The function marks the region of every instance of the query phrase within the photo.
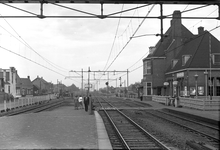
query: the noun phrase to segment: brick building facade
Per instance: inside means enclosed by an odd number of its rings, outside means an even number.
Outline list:
[[[219,40],[215,38],[212,34],[204,30],[203,26],[198,28],[198,35],[193,35],[181,22],[181,15],[180,11],[174,11],[172,20],[170,28],[166,31],[165,36],[163,42],[159,41],[154,47],[150,47],[149,54],[146,58],[143,59],[144,71],[143,77],[144,95],[146,98],[149,95],[159,95],[182,96],[205,96],[209,95],[216,96],[220,96],[220,44]]]

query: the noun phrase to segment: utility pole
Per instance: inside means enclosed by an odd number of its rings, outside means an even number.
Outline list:
[[[127,68],[127,98],[128,96],[128,90],[129,82],[129,78],[128,74],[129,72]]]
[[[214,96],[214,88],[212,92],[212,82],[211,69],[211,63],[212,59],[211,56],[212,58],[211,51],[211,36],[209,36],[209,54],[210,60],[209,58],[210,63],[209,61],[210,69],[210,83],[209,81],[210,89],[209,87],[210,95],[210,100],[212,100],[212,93]],[[214,87],[214,79],[213,81],[213,89]]]
[[[89,66],[88,71],[88,90],[87,97],[89,97],[90,83],[90,71],[91,73],[90,68]],[[89,108],[88,112],[89,110],[89,115],[92,115],[93,114],[92,109],[93,105],[92,107],[92,99],[90,99],[89,102]]]
[[[121,77],[119,77],[120,82],[119,93],[119,97],[121,97],[121,85],[122,87],[121,82]]]

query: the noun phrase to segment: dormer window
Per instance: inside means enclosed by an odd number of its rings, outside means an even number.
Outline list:
[[[217,64],[219,65],[220,63],[220,53],[215,53],[217,54],[212,54],[212,60],[214,65],[218,65]]]
[[[172,61],[171,59],[171,67],[174,68],[178,61],[177,59],[173,59]]]
[[[186,64],[190,57],[190,55],[183,55],[182,58],[182,65],[184,66]]]

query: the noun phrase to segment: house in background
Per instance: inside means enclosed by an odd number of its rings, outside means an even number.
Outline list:
[[[13,95],[15,98],[16,94],[16,84],[17,70],[13,67],[8,68],[10,69],[1,69],[0,67],[0,88],[1,92],[3,92]]]
[[[192,34],[181,22],[181,11],[174,11],[172,20],[170,28],[166,31],[165,36],[163,42],[159,41],[155,46],[150,47],[149,54],[146,58],[143,59],[143,88],[144,98],[146,99],[152,95],[158,95],[181,96],[205,96],[209,95],[216,96],[220,96],[220,42],[212,35],[208,31],[204,31],[203,27],[198,27],[198,35]]]
[[[43,79],[43,77],[39,78],[39,76],[37,76],[37,78],[32,81],[33,86],[34,84],[33,93],[35,95],[42,95],[52,93],[53,89],[53,84],[48,82]]]
[[[20,78],[17,74],[17,78],[16,91],[17,97],[33,96],[33,85],[30,79],[30,76],[27,76],[27,78]]]

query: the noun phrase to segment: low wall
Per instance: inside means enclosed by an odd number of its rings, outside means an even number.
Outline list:
[[[170,96],[158,96],[154,95],[153,97],[152,95],[152,101],[154,101],[160,103],[166,104],[167,102],[167,98]]]
[[[152,101],[152,95],[146,95],[148,96],[144,95],[143,96],[143,101]]]

